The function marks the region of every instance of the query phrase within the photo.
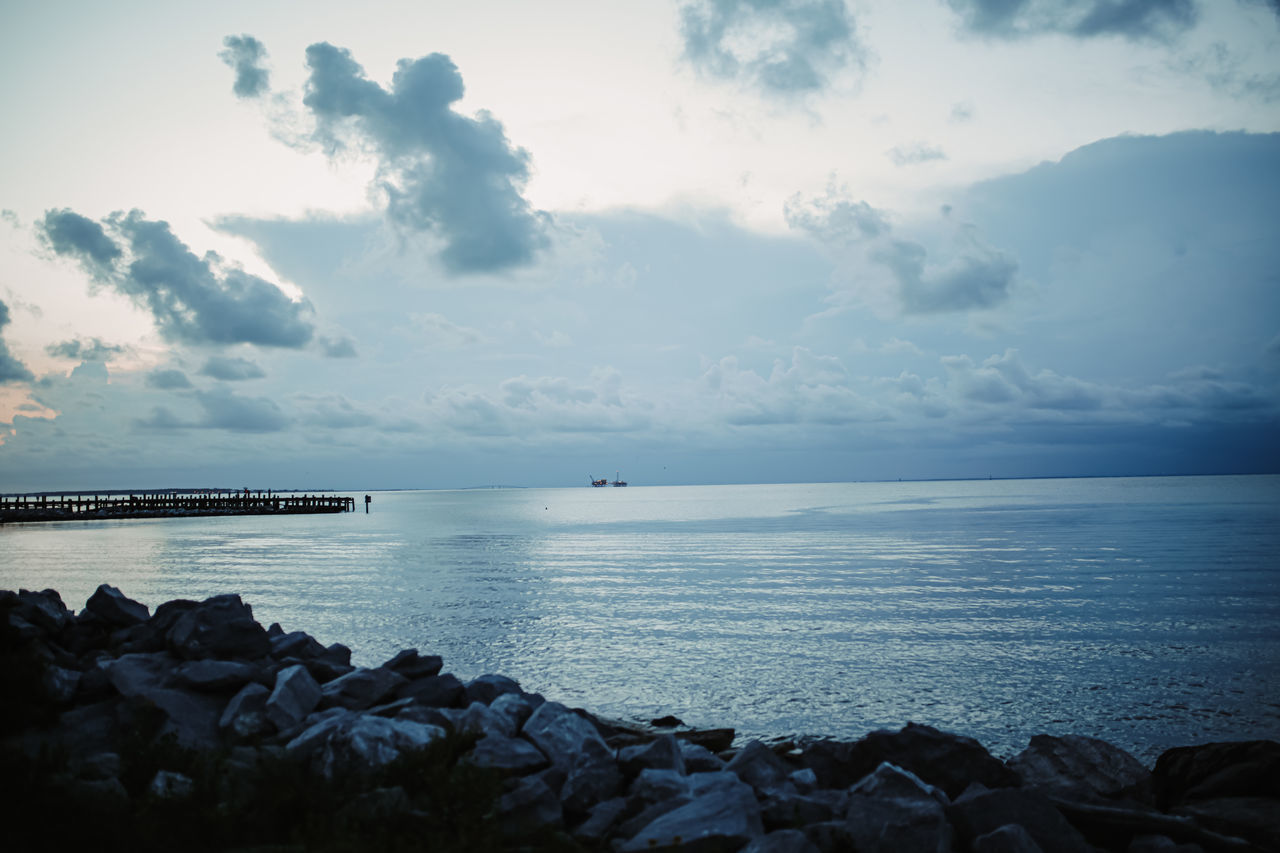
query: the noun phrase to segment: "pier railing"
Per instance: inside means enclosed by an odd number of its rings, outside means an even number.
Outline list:
[[[182,492],[157,491],[153,492],[98,494],[52,494],[0,496],[0,522],[68,520],[103,518],[146,518],[150,517],[328,513],[355,511],[354,497],[336,495],[237,491],[204,491]]]

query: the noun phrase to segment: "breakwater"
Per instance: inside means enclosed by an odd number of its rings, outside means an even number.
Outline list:
[[[0,496],[0,523],[16,522],[197,516],[333,513],[354,511],[354,498],[329,494],[305,494],[264,491],[246,491],[203,490],[197,491],[147,491],[134,493],[84,494],[49,494]]]
[[[349,647],[258,622],[237,594],[163,603],[154,610],[103,584],[76,614],[52,591],[0,592],[2,778],[20,781],[15,792],[0,799],[5,827],[20,849],[67,849],[73,839],[103,849],[225,849],[269,845],[274,849],[461,849],[833,851],[837,850],[1020,851],[1260,851],[1280,849],[1280,745],[1270,740],[1206,744],[1168,749],[1151,767],[1103,740],[1077,736],[1035,736],[1021,753],[1002,762],[971,738],[916,723],[849,741],[734,742],[732,730],[691,730],[673,716],[644,723],[609,721],[525,690],[510,677],[488,673],[465,682],[444,671],[442,658],[407,648],[377,667],[352,667]]]

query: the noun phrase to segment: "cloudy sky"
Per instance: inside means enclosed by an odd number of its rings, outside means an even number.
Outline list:
[[[1273,0],[708,0],[612,2],[59,2],[8,4],[0,46],[0,111],[0,491],[191,486],[354,489],[584,484],[590,474],[645,484],[1280,471],[1280,5]]]

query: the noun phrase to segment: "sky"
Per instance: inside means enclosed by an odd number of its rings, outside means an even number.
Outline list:
[[[0,492],[198,487],[340,489],[578,486],[619,472],[631,485],[1280,472],[1280,4],[1272,0],[706,0],[619,2],[73,2],[6,3],[0,50],[0,418]]]

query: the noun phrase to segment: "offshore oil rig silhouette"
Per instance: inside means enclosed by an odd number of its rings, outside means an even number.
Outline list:
[[[622,481],[620,477],[620,472],[615,472],[615,480],[611,482],[606,479],[608,478],[596,479],[591,475],[591,485],[598,488],[610,485],[616,487],[624,487],[628,485],[626,481]]]

